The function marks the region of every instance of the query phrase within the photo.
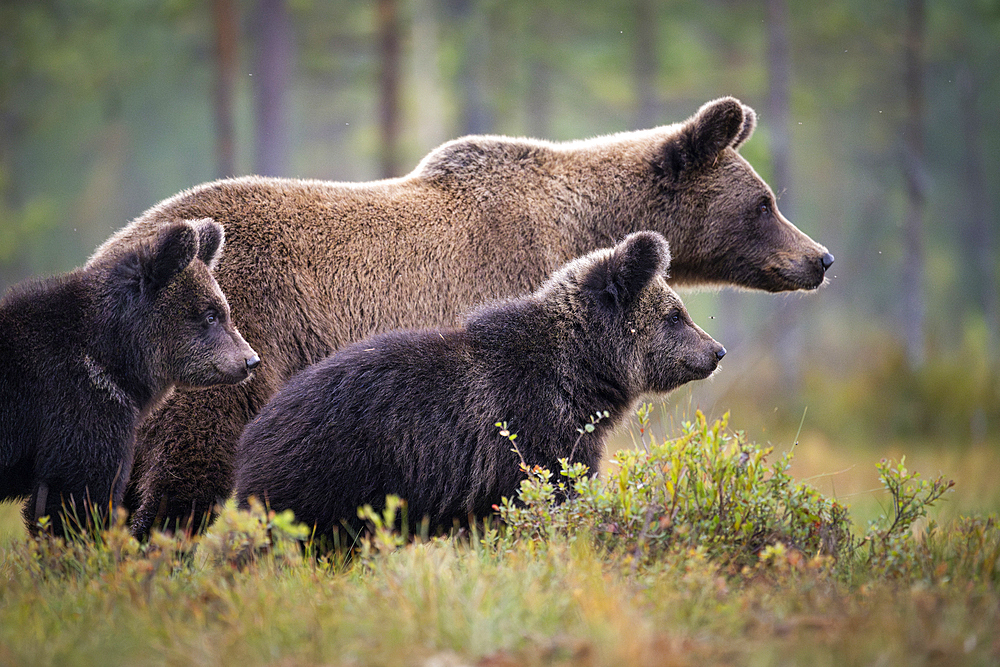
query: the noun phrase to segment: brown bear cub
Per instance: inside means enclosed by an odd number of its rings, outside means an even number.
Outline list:
[[[22,513],[29,531],[37,532],[39,517],[50,516],[53,535],[66,535],[67,523],[80,530],[96,518],[107,521],[109,508],[121,502],[133,461],[136,426],[175,385],[190,387],[238,383],[248,378],[260,360],[231,322],[228,303],[210,272],[220,257],[224,236],[222,227],[209,219],[195,223],[179,222],[161,228],[154,240],[136,244],[131,251],[61,276],[22,283],[12,288],[0,302],[0,500],[30,498]]]
[[[366,504],[383,508],[387,494],[398,494],[408,502],[408,517],[416,524],[426,517],[433,528],[487,515],[503,496],[513,497],[523,476],[509,442],[499,435],[495,422],[507,421],[526,463],[559,470],[558,458],[570,457],[596,471],[602,458],[606,436],[632,410],[642,393],[668,392],[689,381],[706,378],[714,372],[726,350],[691,321],[680,299],[664,280],[670,257],[665,239],[655,232],[633,233],[614,248],[595,251],[562,267],[535,293],[481,307],[459,328],[393,331],[349,346],[291,378],[245,430],[238,447],[237,496],[244,507],[252,495],[276,510],[292,509],[298,520],[315,527],[317,535],[329,535],[341,522],[358,529],[357,507]],[[577,431],[595,412],[610,414],[582,438]]]
[[[139,429],[136,464],[125,502],[134,504],[133,533],[144,536],[151,527],[196,525],[232,492],[236,444],[245,425],[290,376],[347,344],[390,330],[456,325],[472,306],[533,291],[562,264],[640,230],[659,231],[671,245],[671,286],[733,285],[772,292],[815,289],[823,283],[834,256],[780,215],[773,192],[738,151],[755,130],[755,112],[734,98],[710,101],[683,123],[563,143],[495,136],[471,136],[450,141],[434,150],[407,176],[364,184],[291,179],[248,177],[206,183],[159,203],[116,234],[95,253],[94,261],[104,261],[177,220],[212,217],[226,228],[227,250],[214,274],[231,303],[242,334],[267,361],[248,383],[206,392],[176,392]]]

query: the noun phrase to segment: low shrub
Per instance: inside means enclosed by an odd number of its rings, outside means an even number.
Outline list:
[[[522,466],[527,476],[515,498],[505,498],[498,510],[508,532],[507,539],[549,539],[558,535],[574,540],[583,535],[601,549],[633,561],[635,565],[647,564],[669,553],[697,551],[729,572],[742,572],[748,567],[777,562],[835,562],[846,575],[859,569],[884,574],[902,573],[902,560],[917,547],[911,528],[954,484],[941,478],[926,482],[904,467],[905,459],[897,465],[883,459],[878,466],[880,478],[892,501],[886,514],[871,523],[863,535],[854,534],[846,505],[828,498],[809,485],[794,481],[788,473],[794,450],[789,450],[768,465],[773,448],[762,448],[747,442],[743,432],[728,430],[728,414],[711,424],[699,410],[692,421],[683,422],[681,436],[656,442],[647,432],[650,405],[643,405],[638,414],[642,447],[616,452],[604,477],[591,476],[585,466],[562,460],[558,477],[545,468]]]

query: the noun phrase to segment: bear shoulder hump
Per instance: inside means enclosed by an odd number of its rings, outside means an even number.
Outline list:
[[[534,165],[540,163],[545,150],[544,142],[526,139],[517,139],[499,136],[473,135],[447,142],[430,152],[417,167],[416,173],[425,180],[432,182],[441,182],[456,178],[467,179],[483,173],[511,167]]]

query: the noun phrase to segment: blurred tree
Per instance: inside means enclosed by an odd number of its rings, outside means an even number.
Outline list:
[[[960,66],[958,74],[960,117],[965,154],[964,173],[967,195],[967,222],[965,226],[964,248],[970,257],[971,279],[967,283],[973,295],[973,301],[982,311],[986,325],[987,339],[986,352],[994,358],[998,355],[997,348],[1000,343],[1000,314],[998,304],[998,285],[995,231],[989,217],[983,162],[983,142],[980,115],[978,107],[981,85],[967,61]]]
[[[256,143],[255,172],[262,175],[285,176],[289,165],[289,99],[293,66],[293,51],[292,28],[285,0],[260,0],[255,17],[256,56],[254,70],[254,95],[256,115]]]
[[[553,78],[556,74],[550,61],[552,41],[557,31],[556,23],[558,19],[549,2],[536,2],[531,9],[531,28],[523,38],[527,44],[528,85],[525,97],[527,135],[542,138],[552,138],[553,92]]]
[[[487,102],[488,93],[484,81],[484,70],[488,67],[489,39],[486,11],[473,0],[453,0],[446,4],[454,25],[458,26],[460,43],[459,65],[456,84],[460,100],[459,105],[461,116],[459,134],[483,134],[493,131],[492,115]]]
[[[214,102],[216,145],[216,175],[220,178],[236,175],[235,158],[234,99],[233,101],[238,55],[239,21],[233,0],[213,0],[212,5],[215,37],[216,77],[214,93]]]
[[[766,0],[767,70],[768,89],[766,111],[769,132],[772,184],[780,200],[780,207],[789,218],[795,218],[791,187],[790,91],[791,79],[791,59],[788,35],[788,12],[786,0]]]
[[[634,119],[634,128],[645,128],[658,126],[660,113],[657,81],[658,77],[656,3],[652,0],[636,0],[634,8],[634,65],[636,92],[638,101]]]
[[[415,139],[414,151],[421,156],[448,138],[448,121],[445,105],[445,85],[441,64],[444,47],[441,34],[440,2],[436,0],[411,0],[412,52],[410,68],[414,99],[412,117],[412,133]]]
[[[902,276],[903,313],[902,324],[906,341],[908,359],[913,368],[923,365],[926,349],[925,335],[924,246],[923,219],[928,186],[924,160],[923,125],[924,107],[924,67],[925,11],[924,0],[906,0],[906,23],[904,41],[906,113],[903,154],[903,171],[905,176],[907,201],[903,228],[905,249]]]
[[[379,115],[381,162],[381,175],[385,178],[399,176],[399,154],[400,112],[399,92],[400,46],[399,9],[397,0],[377,0],[377,15],[380,69],[379,76]]]

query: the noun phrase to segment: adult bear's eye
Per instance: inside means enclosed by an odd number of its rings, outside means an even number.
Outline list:
[[[680,323],[681,319],[679,312],[675,311],[668,318],[668,322],[672,325],[677,325]]]
[[[759,212],[761,215],[765,215],[769,213],[770,212],[770,208],[768,204],[766,203],[761,203],[758,208]]]
[[[205,323],[210,326],[215,325],[218,321],[218,317],[215,311],[210,310],[205,313],[204,318]]]

